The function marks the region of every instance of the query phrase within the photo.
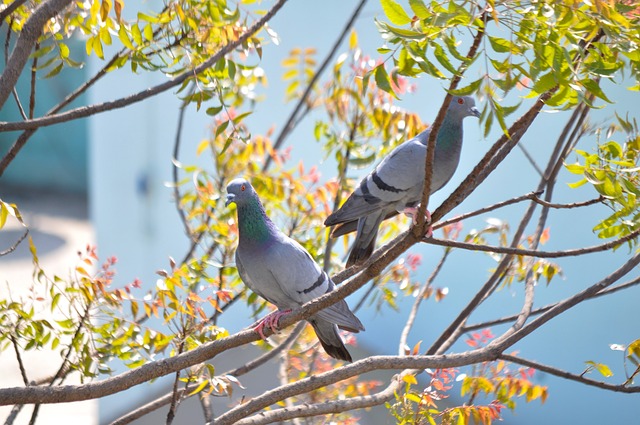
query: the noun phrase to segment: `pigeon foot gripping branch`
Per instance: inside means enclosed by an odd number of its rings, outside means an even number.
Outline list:
[[[281,232],[269,218],[255,190],[247,180],[240,178],[230,182],[227,187],[226,206],[234,202],[237,207],[239,241],[236,253],[236,265],[241,279],[254,292],[276,306],[278,310],[259,321],[255,329],[264,339],[263,331],[265,327],[277,330],[279,317],[334,289],[336,285],[301,245]],[[343,299],[306,319],[312,326],[325,351],[332,357],[351,362],[352,358],[345,346],[338,332],[338,328],[356,333],[365,329],[359,319],[353,314]]]

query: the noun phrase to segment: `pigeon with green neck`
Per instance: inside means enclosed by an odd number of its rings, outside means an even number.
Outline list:
[[[309,301],[335,289],[335,284],[301,245],[281,232],[269,218],[255,190],[247,180],[240,178],[230,182],[227,187],[226,205],[235,203],[237,209],[239,240],[236,252],[236,265],[241,279],[252,291],[276,306],[278,310],[266,316],[257,323],[255,329],[264,340],[264,327],[277,331],[280,318]],[[338,328],[356,333],[365,329],[359,319],[353,314],[343,299],[323,309],[307,319],[312,326],[325,351],[332,357],[351,362],[352,359],[338,332]]]

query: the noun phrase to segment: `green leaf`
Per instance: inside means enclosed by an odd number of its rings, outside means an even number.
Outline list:
[[[41,47],[33,53],[30,56],[31,59],[35,58],[39,58],[47,54],[53,50],[54,49],[54,45],[49,45],[47,46]]]
[[[574,163],[576,164],[564,164],[566,169],[573,174],[583,174],[585,169],[585,167],[578,163]]]
[[[62,43],[59,43],[58,45],[60,53],[60,57],[65,58],[67,58],[68,57],[70,53],[70,49],[69,48],[66,44]]]
[[[586,178],[584,178],[576,182],[571,183],[567,183],[569,187],[574,189],[579,187],[587,183],[588,182]]]
[[[50,78],[57,75],[62,70],[63,66],[63,62],[60,62],[60,63],[45,75],[44,78]]]
[[[389,76],[383,64],[376,66],[374,75],[376,84],[380,89],[386,92],[391,94],[397,98],[397,97],[392,88]]]
[[[580,80],[580,84],[588,91],[599,98],[609,103],[612,103],[605,94],[600,87],[598,83],[593,80],[589,79]]]
[[[131,32],[133,39],[134,42],[138,45],[142,44],[143,40],[142,38],[142,34],[138,25],[136,24],[135,24],[131,26]]]
[[[436,43],[434,46],[434,54],[439,63],[446,69],[454,75],[458,74],[457,70],[451,63],[445,52],[443,47]]]
[[[447,91],[451,94],[455,96],[463,96],[470,95],[476,92],[480,86],[483,80],[483,78],[479,78],[479,79],[471,83],[465,87]]]
[[[124,25],[125,24],[121,24],[118,32],[118,36],[120,40],[127,49],[133,50],[135,49],[128,34]]]
[[[557,82],[553,73],[554,72],[549,72],[536,80],[533,87],[532,93],[529,97],[534,97],[538,95],[546,92],[550,90],[556,86]]]
[[[406,25],[410,23],[411,19],[400,5],[393,0],[380,0],[384,12],[387,17],[393,24],[398,25]]]
[[[418,18],[423,19],[427,18],[431,16],[431,13],[422,0],[409,0],[409,4],[413,12]]]
[[[508,53],[514,51],[513,43],[508,40],[501,38],[489,36],[489,40],[493,50],[499,53]]]
[[[425,38],[425,35],[423,33],[412,30],[394,27],[385,23],[380,23],[380,26],[386,30],[400,37],[405,39],[409,39],[420,40]]]

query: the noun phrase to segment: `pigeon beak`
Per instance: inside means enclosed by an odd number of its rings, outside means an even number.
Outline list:
[[[235,195],[231,193],[228,193],[226,197],[225,207],[228,207],[231,203],[235,202]]]
[[[477,107],[474,106],[469,109],[469,111],[471,116],[475,116],[475,117],[479,118],[481,114]]]

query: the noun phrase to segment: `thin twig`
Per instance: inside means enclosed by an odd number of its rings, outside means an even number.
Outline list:
[[[34,56],[32,63],[31,72],[30,90],[29,109],[29,119],[33,119],[34,115],[36,100],[36,75],[38,63],[38,57]],[[37,41],[34,47],[34,52],[38,52],[40,47],[40,43],[41,42]]]
[[[424,239],[424,241],[435,245],[463,249],[473,251],[480,251],[500,254],[519,255],[540,258],[556,258],[577,256],[610,250],[637,238],[640,234],[640,228],[618,239],[601,244],[588,247],[556,251],[539,251],[539,250],[476,244],[450,240],[438,239],[433,237]]]
[[[573,374],[566,371],[516,356],[505,354],[501,354],[499,358],[506,361],[533,368],[540,371],[569,380],[615,392],[630,393],[640,393],[640,386],[630,386],[623,384],[612,384],[587,378],[581,375]]]
[[[420,306],[428,289],[430,288],[433,282],[441,270],[447,258],[452,251],[447,249],[446,248],[440,260],[427,280],[422,286],[419,292],[416,296],[410,312],[404,327],[400,336],[400,340],[398,348],[398,355],[405,355],[404,351],[407,346],[408,335],[412,328],[416,318]]]
[[[476,330],[483,329],[493,326],[511,322],[517,318],[517,315],[511,315],[506,317],[464,326],[462,330],[464,332],[471,332]],[[640,283],[640,277],[639,277],[619,285],[601,291],[590,297],[589,299],[593,299],[635,286]],[[532,310],[531,315],[539,315],[549,310],[557,305],[557,303],[553,303],[548,305]]]
[[[23,382],[25,386],[29,386],[29,382],[19,349],[19,347],[15,337],[15,335],[11,334],[10,337],[14,350]]]
[[[329,52],[312,77],[289,117],[276,139],[273,145],[273,150],[278,150],[294,128],[294,124],[300,111],[306,102],[317,81],[330,63],[347,34],[354,24],[356,20],[367,1],[368,0],[360,0],[359,4],[357,5],[350,18],[345,25]],[[262,169],[263,172],[269,168],[272,160],[271,156],[267,156]]]
[[[175,417],[179,403],[180,405],[181,398],[181,394],[178,387],[180,380],[181,371],[179,370],[175,373],[175,377],[173,385],[172,394],[169,410],[167,414],[166,421],[166,425],[171,425]],[[184,347],[185,341],[184,342],[185,335],[182,335],[182,340],[178,347],[178,355],[184,351]]]
[[[1,251],[0,252],[0,256],[3,256],[12,253],[19,245],[28,235],[29,234],[29,230],[30,229],[26,228],[25,231],[15,243],[11,246],[5,250]]]

